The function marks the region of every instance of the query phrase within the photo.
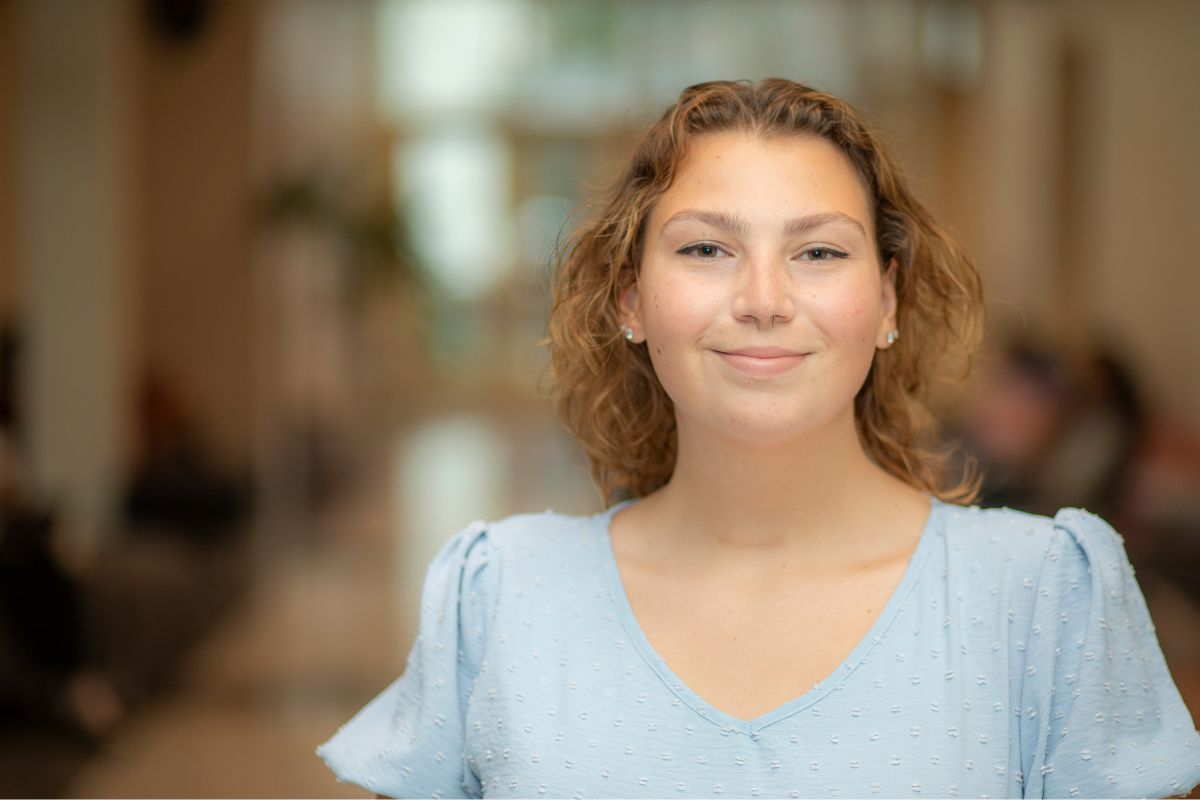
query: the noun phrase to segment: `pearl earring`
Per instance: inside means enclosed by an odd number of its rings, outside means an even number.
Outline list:
[[[635,335],[633,329],[627,324],[622,326],[622,330],[624,338],[628,341],[633,341]]]
[[[889,346],[893,345],[899,337],[899,329],[893,329],[886,334],[886,341]]]

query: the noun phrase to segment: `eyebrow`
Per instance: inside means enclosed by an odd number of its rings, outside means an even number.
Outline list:
[[[695,221],[710,225],[740,235],[745,235],[749,229],[748,223],[743,219],[735,215],[720,211],[692,210],[684,210],[673,215],[663,224],[660,234],[665,232],[669,226],[676,222]],[[783,227],[783,233],[789,236],[802,234],[829,224],[848,224],[854,226],[865,239],[866,232],[861,222],[846,213],[834,211],[816,213],[791,219]]]

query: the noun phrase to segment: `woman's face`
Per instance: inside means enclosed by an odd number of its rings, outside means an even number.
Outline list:
[[[886,335],[894,326],[896,304],[892,270],[881,272],[867,193],[853,165],[832,144],[816,136],[779,136],[768,140],[744,131],[695,136],[671,186],[658,200],[647,221],[638,278],[621,296],[622,316],[634,330],[634,341],[646,341],[656,374],[673,402],[681,431],[694,424],[750,442],[768,444],[786,441],[853,413],[853,399],[865,380],[876,348],[887,346]]]

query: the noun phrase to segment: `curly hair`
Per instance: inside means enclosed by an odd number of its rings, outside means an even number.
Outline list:
[[[690,136],[728,131],[748,131],[760,136],[815,135],[830,141],[853,164],[868,190],[881,266],[896,263],[897,325],[905,333],[892,347],[878,351],[854,403],[857,432],[865,452],[878,466],[915,488],[951,502],[966,503],[976,498],[980,481],[974,469],[951,470],[953,450],[942,438],[940,425],[927,406],[932,384],[965,376],[982,333],[983,307],[980,281],[972,259],[910,192],[898,165],[860,115],[843,100],[795,82],[772,77],[755,85],[748,81],[713,81],[690,86],[643,135],[622,173],[603,196],[596,216],[576,229],[557,258],[547,339],[553,395],[561,419],[582,445],[590,461],[593,480],[608,503],[623,496],[643,497],[665,484],[673,473],[678,449],[673,404],[657,378],[645,344],[629,345],[620,334],[619,295],[637,277],[646,222],[657,199],[668,189],[685,156]]]

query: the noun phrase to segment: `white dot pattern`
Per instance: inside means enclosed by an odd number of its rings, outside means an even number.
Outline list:
[[[873,626],[837,669],[802,695],[750,721],[738,720],[709,705],[673,674],[642,634],[625,596],[608,537],[610,511],[589,517],[518,515],[493,524],[475,523],[452,537],[430,565],[422,595],[420,626],[405,672],[316,750],[338,778],[391,797],[1157,797],[1186,793],[1200,781],[1200,739],[1168,671],[1121,539],[1104,521],[1085,511],[1065,508],[1052,519],[1005,509],[960,508],[934,501],[934,510],[900,584]]]

